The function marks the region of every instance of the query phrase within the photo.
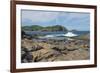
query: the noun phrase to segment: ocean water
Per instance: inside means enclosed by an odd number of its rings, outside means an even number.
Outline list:
[[[43,36],[39,36],[38,39],[39,40],[45,40],[49,39],[60,40],[66,40],[67,39],[66,36],[63,36],[69,32],[61,32],[63,31],[55,32],[49,32],[45,31],[47,32],[35,31],[25,31],[25,33],[32,36],[37,35],[45,35]],[[70,33],[74,34],[78,36],[86,34],[89,34],[91,32],[87,31],[75,31]],[[47,36],[48,36],[48,37],[47,38]],[[33,39],[34,41],[34,38]]]
[[[51,32],[43,31],[45,32],[37,31],[25,31],[26,34],[31,35],[37,35],[35,34],[39,35],[37,34],[49,35],[56,35],[69,33],[67,32],[58,31],[56,32]],[[73,31],[72,33],[77,35],[81,35],[91,33],[88,31]]]
[[[89,34],[91,32],[89,31],[73,31],[73,33],[78,35]]]

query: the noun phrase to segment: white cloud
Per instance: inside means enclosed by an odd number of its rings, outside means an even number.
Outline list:
[[[47,22],[57,19],[58,17],[64,17],[65,20],[70,21],[68,20],[78,19],[82,19],[87,17],[85,13],[84,14],[82,13],[67,13],[67,14],[64,12],[60,13],[62,12],[56,12],[44,11],[40,12],[42,11],[34,11],[26,10],[22,10],[22,21],[27,19],[32,21],[33,22]],[[63,19],[64,18],[62,18],[62,19]]]
[[[43,11],[45,12],[41,11],[43,12],[39,11],[33,11],[26,10],[22,11],[22,20],[27,19],[32,20],[34,22],[41,22],[50,21],[56,19],[59,14],[58,12],[47,12]]]

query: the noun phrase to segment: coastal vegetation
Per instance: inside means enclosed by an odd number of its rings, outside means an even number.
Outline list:
[[[56,31],[69,31],[63,26],[59,25],[49,26],[45,27],[37,25],[33,25],[31,26],[22,26],[22,30],[29,31],[53,31],[51,32]]]

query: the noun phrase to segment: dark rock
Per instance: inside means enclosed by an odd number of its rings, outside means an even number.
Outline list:
[[[53,47],[52,49],[60,52],[61,50],[57,47]]]
[[[27,56],[26,54],[25,58],[28,62],[32,62],[33,61],[33,57],[31,53],[27,53]]]
[[[21,37],[23,40],[24,36],[25,35],[26,35],[24,31],[21,31]]]
[[[43,49],[43,47],[39,45],[34,46],[36,45],[33,46],[31,51],[35,51]]]
[[[33,58],[33,56],[31,52],[29,52],[27,48],[22,48],[21,55],[21,59],[22,63],[25,62],[23,63],[28,62],[32,62]]]

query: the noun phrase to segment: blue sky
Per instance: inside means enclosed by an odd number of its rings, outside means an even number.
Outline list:
[[[82,13],[76,12],[69,12],[55,11],[47,11],[33,10],[22,10],[21,13],[21,18],[22,22],[21,20],[22,26],[38,25],[45,26],[60,25],[61,25],[65,27],[69,30],[74,30],[72,29],[84,31],[90,30],[90,14],[88,13],[84,13],[80,12]]]

